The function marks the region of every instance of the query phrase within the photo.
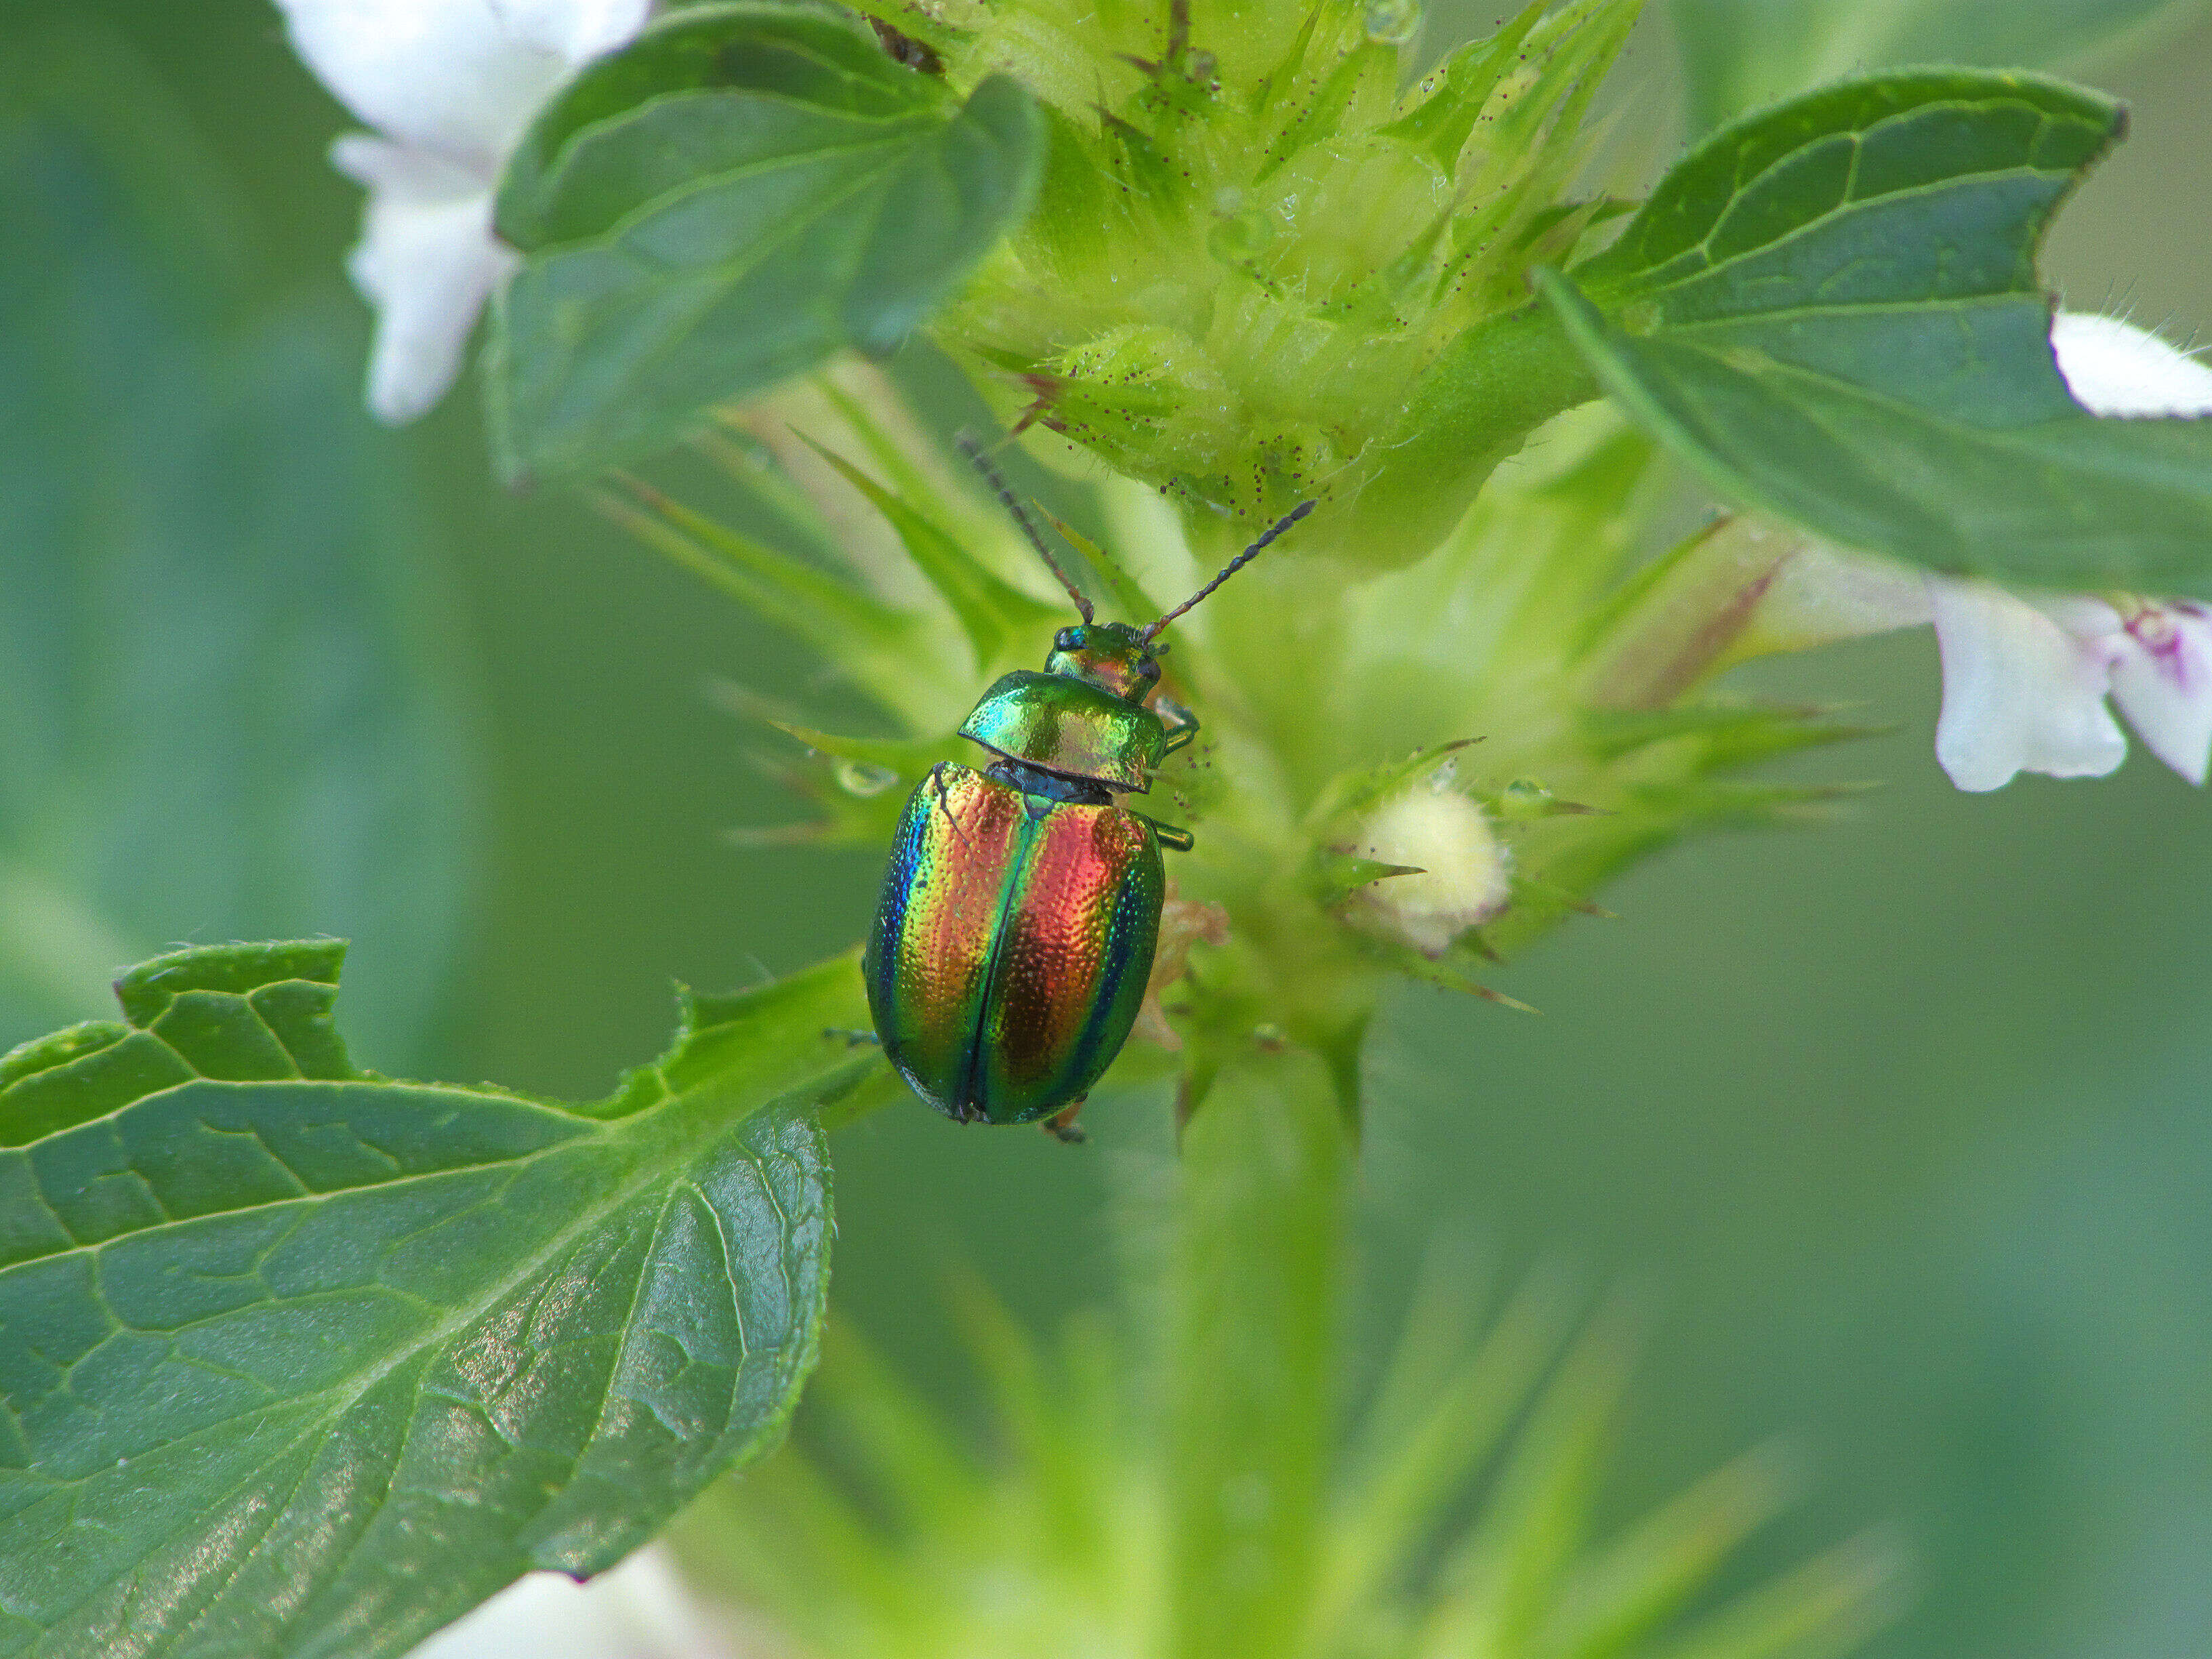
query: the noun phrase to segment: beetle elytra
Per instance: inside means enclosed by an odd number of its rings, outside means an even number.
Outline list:
[[[1092,607],[974,444],[962,441],[1074,602],[1083,623],[1058,633],[1042,671],[1007,673],[985,692],[961,730],[992,757],[981,771],[950,763],[936,766],[908,800],[896,829],[863,967],[875,1031],[901,1076],[933,1107],[961,1122],[1046,1122],[1063,1139],[1080,1139],[1073,1121],[1089,1090],[1120,1051],[1139,1012],[1153,961],[1166,885],[1160,848],[1189,849],[1191,836],[1128,809],[1120,798],[1148,792],[1155,767],[1196,736],[1195,719],[1151,706],[1160,677],[1157,636],[1312,508],[1301,503],[1190,598],[1145,628],[1096,621]]]

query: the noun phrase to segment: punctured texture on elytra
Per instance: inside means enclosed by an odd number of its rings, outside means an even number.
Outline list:
[[[864,970],[872,1012],[889,1057],[915,1091],[948,1116],[1004,1124],[1037,1121],[1085,1094],[1118,1054],[1136,1019],[1154,955],[1165,882],[1159,848],[1149,822],[1117,806],[1047,800],[962,766],[945,764],[914,793],[898,824]]]

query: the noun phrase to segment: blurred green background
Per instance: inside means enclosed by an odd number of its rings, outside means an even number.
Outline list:
[[[509,496],[491,486],[471,389],[404,434],[375,432],[353,410],[364,318],[337,275],[359,202],[322,159],[343,116],[291,58],[268,0],[3,0],[0,90],[62,110],[104,100],[198,134],[199,195],[147,185],[118,210],[149,227],[143,246],[112,246],[67,208],[98,147],[0,145],[0,1042],[99,1012],[106,968],[173,941],[308,930],[350,933],[349,1026],[366,1064],[586,1096],[665,1040],[672,979],[724,988],[799,965],[857,937],[873,895],[869,858],[734,848],[726,832],[800,814],[743,758],[750,738],[709,697],[717,677],[805,697],[817,681],[800,653],[559,493]],[[1658,860],[1607,896],[1620,920],[1577,923],[1499,981],[1544,1019],[1411,991],[1393,1003],[1374,1048],[1364,1284],[1382,1310],[1431,1235],[1479,1239],[1505,1274],[1564,1261],[1591,1285],[1634,1285],[1656,1317],[1613,1496],[1625,1516],[1755,1441],[1789,1436],[1808,1452],[1814,1488],[1773,1554],[1893,1521],[1919,1559],[1914,1609],[1882,1649],[1911,1655],[2203,1659],[2212,1637],[2212,804],[2139,752],[2114,780],[1956,794],[1932,762],[1936,653],[1924,632],[1767,669],[1760,690],[1858,703],[1896,733],[1822,758],[1824,775],[1887,781],[1832,829],[1698,844]],[[1169,1151],[1162,1099],[1104,1100],[1086,1153],[1028,1134],[962,1132],[916,1107],[879,1114],[841,1135],[838,1304],[950,1399],[963,1380],[928,1291],[941,1267],[978,1267],[1037,1324],[1107,1293],[1118,1208],[1140,1206]],[[2120,308],[2181,338],[2212,316],[2212,27],[2167,32],[2094,73],[2136,105],[2135,136],[2061,222],[2047,269],[2076,306]],[[87,21],[124,42],[138,67],[81,85],[24,84],[25,46],[50,23]],[[1680,97],[1664,27],[1639,34],[1623,86],[1643,149]]]

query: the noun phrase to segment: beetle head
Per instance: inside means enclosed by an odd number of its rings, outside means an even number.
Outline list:
[[[1161,675],[1156,654],[1165,647],[1154,645],[1138,629],[1119,623],[1091,623],[1060,629],[1044,667],[1048,673],[1081,679],[1141,707],[1157,688]]]

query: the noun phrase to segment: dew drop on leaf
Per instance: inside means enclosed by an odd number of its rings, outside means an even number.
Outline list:
[[[836,777],[840,787],[851,795],[864,799],[880,795],[897,781],[897,774],[890,769],[872,763],[842,759],[836,767]]]

